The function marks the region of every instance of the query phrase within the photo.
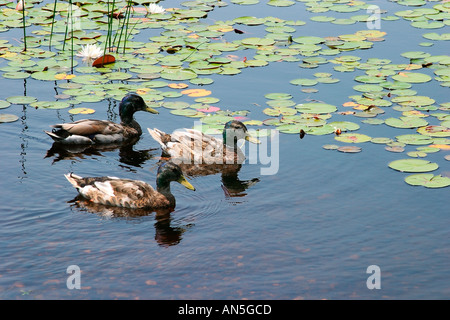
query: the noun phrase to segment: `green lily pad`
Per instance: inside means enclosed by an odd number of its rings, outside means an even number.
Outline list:
[[[269,46],[274,44],[275,42],[275,40],[270,39],[266,38],[250,37],[251,38],[246,38],[241,40],[241,43],[245,45],[258,46]]]
[[[414,175],[410,175],[405,178],[405,182],[410,185],[417,186],[424,186],[428,188],[440,188],[450,186],[450,178],[448,177],[444,177],[440,175],[426,174],[412,174]]]
[[[305,113],[318,114],[324,114],[334,112],[338,109],[336,106],[324,103],[322,103],[316,102],[318,103],[312,102],[314,103],[309,103],[301,104],[297,105],[296,108],[299,112]]]
[[[337,149],[337,150],[344,153],[358,153],[362,151],[362,149],[361,147],[353,146],[342,146]]]
[[[368,136],[363,134],[351,133],[344,133],[337,136],[335,136],[335,139],[342,142],[353,143],[362,143],[370,141],[372,138]]]
[[[0,100],[0,109],[6,108],[10,106],[12,104],[10,103],[9,102],[4,100]]]
[[[405,144],[412,145],[424,145],[433,143],[433,139],[431,137],[425,136],[421,134],[405,134],[407,135],[402,135],[396,136],[397,141]]]
[[[4,123],[17,121],[19,118],[18,116],[11,114],[0,114],[0,123]]]
[[[265,97],[265,98],[273,100],[287,100],[292,99],[292,96],[290,94],[286,93],[270,93],[263,96]]]
[[[377,138],[373,138],[369,141],[376,144],[386,144],[391,143],[394,141],[390,138],[384,137],[375,137]]]
[[[399,118],[389,118],[385,119],[385,124],[392,127],[401,128],[416,128],[420,127],[425,126],[429,123],[428,122],[421,118],[415,117],[401,117]]]
[[[357,130],[361,127],[357,124],[352,122],[346,121],[334,121],[327,124],[333,127],[341,129],[343,131],[352,131]]]
[[[197,74],[193,71],[189,69],[179,69],[165,68],[161,73],[161,78],[168,79],[166,80],[180,81],[193,79],[197,77]]]
[[[450,129],[444,126],[441,126],[431,125],[429,126],[425,126],[417,129],[417,132],[421,134],[422,135],[433,137],[450,137]]]
[[[402,72],[394,76],[392,76],[392,80],[393,79],[400,82],[415,83],[424,83],[430,81],[432,79],[429,75],[415,72]]]
[[[34,97],[30,96],[13,96],[6,99],[7,101],[8,102],[12,104],[17,104],[24,105],[32,103],[37,101],[38,100]]]
[[[393,169],[398,171],[405,172],[427,172],[436,170],[439,167],[438,164],[425,160],[421,159],[399,159],[401,160],[396,160],[389,163],[388,166]]]

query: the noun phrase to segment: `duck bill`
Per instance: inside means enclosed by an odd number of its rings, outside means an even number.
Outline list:
[[[176,181],[186,187],[187,189],[195,191],[195,188],[188,182],[184,176],[182,176]]]
[[[245,138],[245,140],[246,140],[252,143],[259,144],[261,143],[259,139],[256,138],[249,135],[248,134]]]
[[[146,109],[145,107],[144,111],[149,112],[154,114],[158,114],[160,113],[156,110],[150,107],[146,106]]]

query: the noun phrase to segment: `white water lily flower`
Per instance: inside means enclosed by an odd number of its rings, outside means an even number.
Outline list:
[[[158,5],[154,3],[151,3],[148,8],[148,12],[152,14],[163,13],[165,12],[165,9],[161,6]]]
[[[82,47],[82,48],[77,54],[78,57],[82,57],[83,61],[96,59],[103,55],[104,50],[96,45],[97,44],[87,44],[86,46]]]

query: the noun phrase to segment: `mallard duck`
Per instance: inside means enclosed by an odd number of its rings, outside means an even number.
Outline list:
[[[151,136],[160,144],[163,151],[163,156],[169,157],[177,164],[182,167],[183,171],[189,175],[195,175],[210,174],[220,172],[226,168],[232,171],[239,170],[240,166],[244,161],[245,157],[241,149],[237,146],[237,142],[242,139],[248,140],[253,143],[260,143],[260,141],[249,134],[245,125],[241,121],[233,120],[225,123],[222,135],[223,139],[219,139],[195,129],[184,129],[168,134],[158,129],[148,129]]]
[[[142,97],[136,94],[128,94],[121,101],[119,107],[119,114],[122,122],[119,124],[106,120],[83,119],[70,123],[58,124],[51,126],[55,129],[51,131],[44,131],[56,142],[66,144],[106,144],[126,141],[141,136],[142,130],[139,124],[135,121],[133,116],[136,111],[144,111],[157,114],[157,111],[147,106]]]
[[[120,179],[116,177],[81,177],[72,173],[64,174],[67,179],[78,191],[81,196],[95,203],[112,206],[136,209],[154,209],[175,207],[175,199],[170,190],[170,182],[175,181],[189,189],[195,191],[195,189],[186,179],[183,175],[180,167],[173,163],[169,162],[164,162],[159,166],[156,179],[156,190],[150,185],[142,181],[127,179]]]

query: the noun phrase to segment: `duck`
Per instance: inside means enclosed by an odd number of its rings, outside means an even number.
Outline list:
[[[72,144],[79,145],[85,144],[86,145],[119,143],[139,138],[142,134],[142,130],[140,126],[134,118],[134,113],[138,111],[144,111],[156,114],[160,113],[154,109],[147,106],[143,98],[139,94],[129,93],[121,101],[119,106],[120,124],[107,120],[84,119],[69,123],[51,125],[53,131],[43,131],[48,135],[57,143],[68,145]]]
[[[64,175],[69,182],[76,188],[81,197],[94,203],[108,206],[135,209],[154,209],[174,208],[176,203],[175,198],[171,192],[170,187],[171,182],[175,181],[186,187],[187,189],[195,191],[195,188],[187,181],[178,165],[168,161],[160,164],[158,168],[156,179],[156,190],[149,184],[143,181],[106,176],[100,177],[82,177],[73,173],[69,173]]]
[[[162,157],[167,157],[182,168],[183,172],[190,176],[214,174],[226,170],[232,172],[238,171],[245,159],[245,157],[241,149],[237,146],[237,142],[242,139],[258,144],[261,142],[258,139],[250,135],[246,126],[241,122],[237,120],[232,120],[225,123],[222,135],[222,139],[204,133],[195,129],[184,129],[168,134],[156,128],[148,130],[153,139],[160,144],[162,151]]]

